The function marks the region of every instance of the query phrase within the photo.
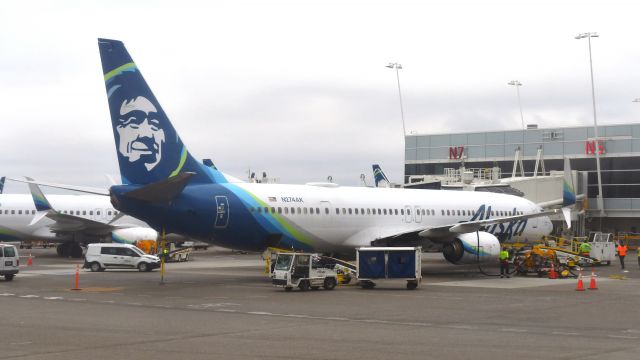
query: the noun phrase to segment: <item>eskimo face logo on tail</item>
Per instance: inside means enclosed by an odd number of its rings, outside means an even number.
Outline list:
[[[151,101],[142,96],[138,96],[132,99],[125,99],[120,106],[120,112],[116,129],[118,136],[118,152],[130,162],[141,161],[149,172],[152,169],[161,161],[162,155],[162,147],[165,141],[165,132],[160,126],[160,122],[157,117],[158,111]]]

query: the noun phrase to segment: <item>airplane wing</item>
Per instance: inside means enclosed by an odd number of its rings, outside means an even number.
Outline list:
[[[484,227],[496,224],[512,222],[526,219],[554,215],[562,212],[557,209],[547,211],[543,211],[538,213],[511,216],[472,221],[418,228],[407,231],[390,234],[377,239],[375,242],[381,244],[388,241],[411,240],[432,240],[436,242],[445,242],[459,234],[475,232],[480,230]]]
[[[107,189],[89,187],[61,184],[45,182],[29,180],[26,180],[18,178],[13,178],[7,177],[6,179],[13,181],[44,186],[62,189],[75,191],[92,194],[98,195],[109,196],[109,190]]]
[[[69,232],[89,232],[93,234],[107,234],[119,227],[101,222],[84,218],[78,216],[60,213],[54,210],[47,212],[46,217],[47,217],[56,222],[49,226],[52,232],[60,233]]]

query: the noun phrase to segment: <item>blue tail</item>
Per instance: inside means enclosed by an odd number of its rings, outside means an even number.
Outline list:
[[[190,182],[205,183],[218,183],[227,182],[223,175],[215,169],[206,167],[192,157],[183,143],[122,42],[116,40],[98,39],[101,58],[120,170],[123,184],[147,184],[161,181],[184,172],[195,173]]]
[[[5,181],[5,177],[0,177],[0,194],[4,193],[3,192],[3,189]]]
[[[375,183],[375,187],[380,187],[380,185],[385,186],[389,186],[390,182],[378,164],[374,164],[373,166],[372,164]],[[383,183],[386,182],[386,184]]]

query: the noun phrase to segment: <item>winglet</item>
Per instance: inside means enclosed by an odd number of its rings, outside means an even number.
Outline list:
[[[3,189],[5,181],[5,177],[0,177],[0,194],[4,193],[3,192]]]
[[[569,159],[565,157],[564,166],[563,193],[563,207],[575,205],[576,201],[576,194],[574,188],[574,183],[572,177],[572,173]]]
[[[33,183],[28,184],[35,206],[37,211],[39,212],[51,210],[53,209],[51,205],[37,184]],[[33,181],[35,180],[29,177],[24,177],[28,181]]]

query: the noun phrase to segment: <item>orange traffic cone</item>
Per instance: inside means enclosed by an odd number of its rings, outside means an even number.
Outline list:
[[[595,276],[593,266],[592,268],[590,280],[590,285],[588,289],[591,290],[595,290],[599,289],[597,288]]]
[[[556,279],[558,278],[558,274],[555,269],[554,264],[555,263],[551,263],[551,269],[548,275],[548,278],[551,279]]]
[[[578,278],[578,282],[577,286],[576,291],[585,291],[585,289],[583,283],[582,270],[580,270],[580,273]]]
[[[29,257],[27,262],[27,266],[31,266],[33,265],[33,261],[31,253],[29,253]]]

